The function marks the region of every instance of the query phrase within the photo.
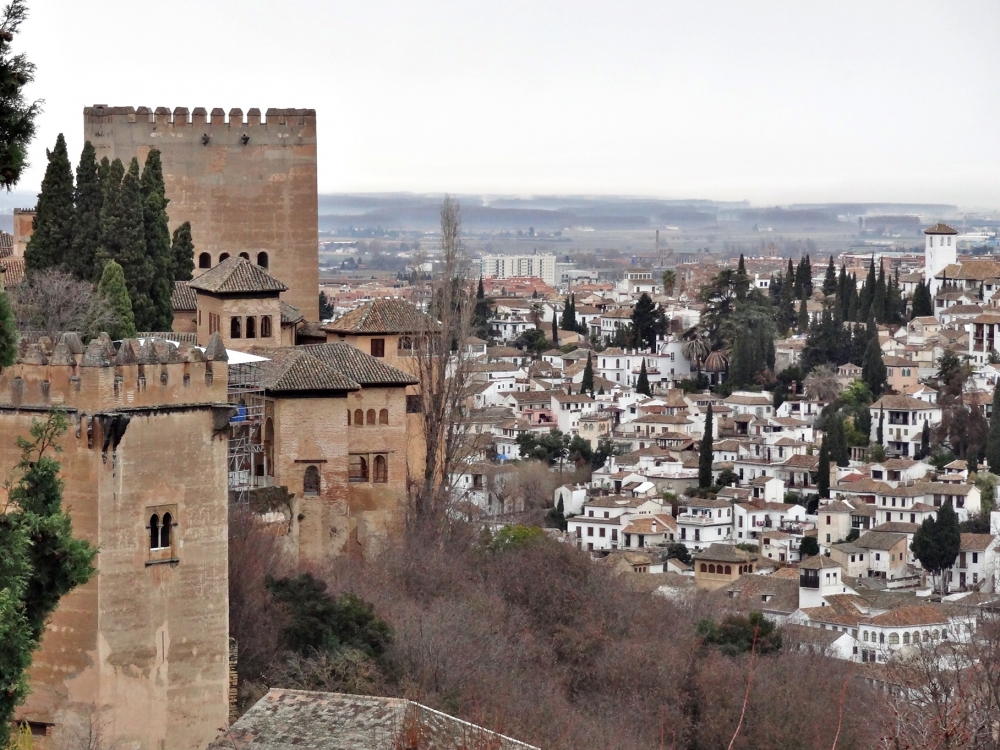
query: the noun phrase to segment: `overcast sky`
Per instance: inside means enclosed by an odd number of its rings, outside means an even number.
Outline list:
[[[1000,208],[999,2],[699,2],[423,0],[172,0],[167,4],[126,0],[29,0],[32,15],[16,42],[39,67],[32,94],[47,100],[24,189],[36,189],[44,168],[45,150],[63,130],[75,161],[82,146],[82,108],[88,104],[206,107],[312,107],[318,112],[320,191],[402,191],[498,194],[591,193],[783,203],[836,200],[948,202],[970,207]]]

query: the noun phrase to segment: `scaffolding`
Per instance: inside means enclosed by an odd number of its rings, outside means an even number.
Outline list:
[[[239,362],[230,361],[228,367],[228,402],[237,408],[230,420],[230,435],[228,445],[228,470],[230,503],[248,503],[250,490],[255,486],[255,465],[259,462],[258,457],[263,451],[263,431],[265,402],[259,362],[264,359],[255,357],[244,362],[241,356]]]

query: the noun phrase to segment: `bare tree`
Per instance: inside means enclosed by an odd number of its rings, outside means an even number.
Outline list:
[[[94,337],[101,332],[117,328],[117,319],[110,305],[96,293],[90,283],[75,279],[72,275],[56,270],[47,270],[34,273],[26,280],[8,290],[15,316],[16,327],[23,333],[30,333],[55,339],[62,332],[72,331],[81,334],[85,339]]]
[[[472,361],[463,344],[471,334],[475,297],[469,283],[460,241],[460,210],[458,202],[446,195],[441,211],[441,249],[439,277],[434,283],[427,316],[413,348],[413,361],[420,384],[419,398],[425,464],[417,476],[411,476],[409,481],[413,510],[416,518],[434,523],[442,521],[453,494],[453,484],[463,461],[468,459],[469,445],[464,426],[464,400]]]
[[[807,396],[811,399],[825,403],[831,403],[836,400],[842,389],[835,372],[831,366],[823,364],[817,367],[807,376],[804,382],[804,389]]]

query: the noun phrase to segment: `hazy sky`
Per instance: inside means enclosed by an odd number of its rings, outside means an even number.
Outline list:
[[[75,161],[82,146],[82,108],[88,104],[206,107],[313,107],[319,115],[319,190],[485,193],[607,193],[779,203],[834,200],[949,202],[971,207],[1000,207],[999,2],[699,2],[423,0],[173,0],[166,4],[131,0],[29,0],[32,15],[16,42],[39,67],[32,94],[47,100],[24,189],[38,187],[44,167],[44,149],[65,131]]]

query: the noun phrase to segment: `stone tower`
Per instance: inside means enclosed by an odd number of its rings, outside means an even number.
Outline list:
[[[242,254],[291,286],[283,299],[298,308],[308,320],[318,320],[318,232],[316,115],[313,109],[268,109],[263,120],[259,109],[250,109],[245,117],[241,109],[232,109],[228,116],[218,107],[209,114],[205,108],[154,109],[98,105],[84,108],[84,137],[94,145],[98,158],[120,158],[125,163],[137,156],[141,166],[151,148],[161,151],[171,228],[190,220],[195,248],[195,276],[226,258]]]
[[[943,223],[939,223],[925,230],[925,282],[929,288],[932,299],[938,290],[939,283],[935,277],[949,265],[957,264],[957,230]]]
[[[37,750],[80,746],[74,738],[86,736],[89,725],[100,726],[107,745],[145,750],[186,750],[205,746],[227,721],[229,703],[227,426],[231,410],[227,403],[227,357],[218,336],[206,350],[159,341],[125,340],[117,352],[106,334],[83,347],[75,334],[65,334],[56,342],[22,343],[17,363],[0,371],[0,476],[8,477],[19,457],[16,436],[27,436],[33,419],[44,419],[49,409],[62,408],[70,424],[57,455],[64,483],[64,505],[72,518],[74,534],[98,547],[97,572],[87,584],[64,596],[47,627],[29,673],[30,694],[14,717],[30,724]],[[0,488],[0,506],[7,498]]]

